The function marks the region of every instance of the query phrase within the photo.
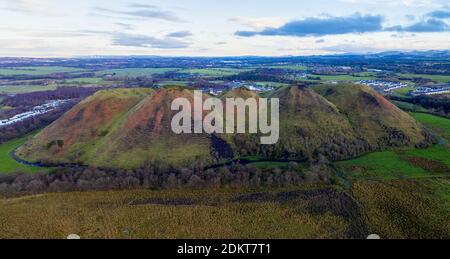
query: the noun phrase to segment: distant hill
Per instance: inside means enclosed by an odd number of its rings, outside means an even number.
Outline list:
[[[193,92],[182,88],[166,88],[157,90],[141,89],[121,89],[98,92],[75,107],[19,149],[16,154],[28,161],[34,162],[38,161],[51,164],[72,163],[103,167],[122,168],[137,168],[152,164],[179,166],[210,165],[233,158],[249,156],[271,159],[313,160],[323,156],[331,160],[340,160],[355,157],[371,151],[394,146],[428,146],[433,140],[424,127],[407,114],[397,108],[367,86],[342,85],[320,86],[313,89],[297,86],[283,87],[271,93],[269,97],[280,98],[280,141],[275,145],[260,145],[259,135],[239,134],[208,135],[204,134],[187,134],[175,135],[170,128],[171,117],[177,112],[170,111],[170,105],[175,98],[182,97],[193,100]],[[246,89],[236,89],[224,94],[221,98],[241,97],[245,98],[252,97],[258,98],[258,94]]]

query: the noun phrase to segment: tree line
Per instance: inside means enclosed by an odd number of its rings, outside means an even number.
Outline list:
[[[273,186],[281,187],[288,186],[296,186],[306,184],[330,182],[333,178],[334,171],[329,164],[322,162],[313,163],[307,170],[295,162],[291,162],[286,168],[261,169],[253,165],[235,164],[218,168],[203,170],[188,168],[178,168],[154,165],[135,170],[105,169],[79,166],[58,168],[50,173],[27,174],[19,173],[4,175],[0,175],[0,196],[11,196],[52,192],[88,191],[99,190],[116,190],[141,188],[156,189],[189,188],[197,189],[202,188],[227,187],[233,188],[242,187],[250,187]]]

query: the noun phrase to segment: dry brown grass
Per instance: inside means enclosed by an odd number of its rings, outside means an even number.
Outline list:
[[[448,195],[450,187],[450,178],[410,180],[368,181],[365,182],[361,181],[354,184],[353,189],[353,194],[362,206],[362,210],[365,212],[369,229],[372,233],[376,233],[385,238],[393,238],[397,239],[410,238],[424,238],[429,239],[450,238],[450,201]]]
[[[290,238],[345,238],[352,237],[348,230],[363,229],[358,235],[366,232],[379,234],[383,238],[450,238],[450,178],[433,178],[412,180],[359,181],[354,184],[351,191],[357,203],[351,202],[352,198],[342,201],[342,192],[325,186],[314,186],[299,188],[277,189],[250,189],[166,190],[159,191],[145,190],[111,191],[95,192],[48,194],[7,199],[0,199],[0,238],[65,238],[73,232],[84,238],[151,238],[225,238],[263,239]],[[292,200],[292,193],[302,193]],[[362,216],[355,216],[355,206]],[[309,196],[305,193],[316,193],[320,195]],[[247,201],[241,199],[247,196]],[[335,190],[327,192],[322,190]]]
[[[159,191],[141,190],[125,191],[52,194],[0,200],[0,238],[64,238],[71,233],[75,233],[85,238],[331,238],[344,236],[346,225],[342,219],[336,216],[328,214],[320,215],[312,215],[298,211],[296,206],[273,202],[249,203],[235,203],[230,200],[237,196],[246,192],[226,189],[197,191],[185,190]],[[130,206],[130,201],[149,198],[178,199],[191,199],[202,202],[197,204],[187,206],[149,205]]]

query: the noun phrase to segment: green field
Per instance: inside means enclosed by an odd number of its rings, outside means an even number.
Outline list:
[[[450,148],[444,143],[442,143],[426,149],[414,149],[402,151],[398,151],[398,154],[403,157],[410,158],[418,157],[421,158],[425,158],[429,160],[431,163],[431,160],[439,162],[444,165],[445,164],[448,168],[449,170],[450,166]],[[450,171],[449,171],[445,173],[450,173]]]
[[[386,179],[409,178],[417,178],[430,176],[424,169],[413,166],[406,161],[401,160],[399,155],[393,151],[386,151],[384,152],[377,152],[366,155],[360,158],[339,162],[337,164],[339,169],[346,173],[346,175],[354,179],[362,179],[366,180],[375,179]]]
[[[160,86],[187,86],[189,82],[190,81],[163,81],[157,84]]]
[[[73,79],[69,79],[56,82],[58,83],[54,83],[47,85],[35,85],[31,84],[11,85],[0,85],[0,94],[16,94],[36,92],[43,91],[56,90],[58,87],[63,86],[77,85],[80,86],[93,86],[91,85],[100,86],[106,86],[111,83],[100,78],[75,78]],[[29,82],[32,83],[32,81]]]
[[[24,144],[29,138],[29,136],[27,136],[4,143],[0,145],[0,174],[5,174],[17,172],[30,173],[34,173],[42,171],[48,171],[45,169],[29,166],[19,163],[10,157],[10,153],[20,146]]]
[[[276,82],[260,81],[262,82],[255,82],[254,84],[258,86],[268,86],[276,88],[284,86],[288,86],[289,84],[282,83]]]
[[[405,96],[409,94],[410,92],[414,91],[415,88],[413,87],[405,87],[403,88],[402,88],[394,90],[394,93],[400,96]]]
[[[0,113],[2,111],[6,111],[12,109],[12,107],[6,106],[4,106],[0,104]],[[0,102],[1,104],[1,99]]]
[[[411,113],[412,116],[417,120],[432,130],[440,136],[450,142],[450,120],[445,118],[436,116],[434,115],[423,113]]]
[[[368,74],[360,75],[361,76],[345,75],[320,75],[312,74],[311,77],[320,77],[321,79],[321,81],[355,81],[368,80],[372,80],[376,79],[376,77]]]
[[[412,116],[432,130],[441,138],[447,140],[426,149],[401,149],[372,153],[359,158],[337,163],[338,168],[352,178],[357,179],[385,179],[408,178],[441,177],[450,174],[450,148],[447,143],[450,139],[450,120],[432,115],[421,113],[412,113]]]
[[[4,86],[0,86],[0,93],[3,94],[15,94],[26,93],[44,91],[53,90],[57,89],[57,85],[55,84],[44,86],[46,85],[20,85]]]
[[[97,72],[97,76],[109,75],[113,75],[119,77],[134,77],[145,76],[149,76],[157,74],[162,74],[167,72],[176,71],[179,69],[177,68],[127,68],[125,69],[115,69],[105,70]]]
[[[442,145],[438,145],[425,149],[416,149],[392,151],[375,152],[356,159],[336,163],[340,169],[349,176],[354,179],[364,180],[377,179],[402,179],[436,177],[448,175],[450,166],[450,149]],[[419,159],[416,164],[408,159]]]
[[[186,69],[178,71],[179,73],[186,74],[194,74],[199,76],[210,77],[229,76],[238,74],[244,72],[252,71],[252,69],[244,69],[224,68],[209,68],[207,69]]]
[[[62,67],[52,66],[49,66],[45,67],[28,67],[8,68],[4,68],[0,69],[0,76],[6,76],[27,75],[36,76],[43,75],[47,75],[57,73],[67,73],[83,71],[83,69],[76,68]]]
[[[98,77],[88,78],[85,77],[81,78],[76,78],[64,80],[65,83],[74,84],[103,84],[107,82],[103,80],[103,78]]]
[[[308,67],[307,66],[299,65],[280,65],[276,66],[271,66],[267,68],[282,69],[298,71],[304,71],[308,69]]]
[[[420,74],[396,74],[400,77],[409,78],[420,78],[429,79],[437,82],[444,83],[450,82],[450,74],[449,76],[443,75],[438,75]]]

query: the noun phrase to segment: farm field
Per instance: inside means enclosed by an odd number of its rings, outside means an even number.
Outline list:
[[[69,83],[69,84],[73,83],[86,84],[103,84],[108,83],[108,82],[99,77],[94,77],[92,78],[86,77],[82,78],[78,78],[63,80],[66,82],[64,83]]]
[[[450,82],[450,74],[449,76],[445,75],[437,75],[419,74],[398,74],[399,77],[412,78],[420,78],[429,79],[437,82],[444,83]]]
[[[445,176],[450,174],[450,149],[442,145],[437,145],[426,149],[417,149],[377,152],[369,154],[359,158],[346,161],[342,161],[337,163],[338,168],[351,178],[358,180],[391,179],[420,178]]]
[[[320,77],[321,79],[321,81],[354,81],[369,80],[373,80],[377,78],[375,76],[367,75],[358,76],[348,75],[319,75],[313,74],[310,76],[315,77]]]
[[[9,110],[13,107],[5,106],[4,106],[0,104],[0,112]],[[1,104],[1,100],[0,98],[0,102]]]
[[[289,85],[285,83],[273,82],[267,82],[261,81],[263,82],[255,82],[255,86],[256,85],[261,87],[268,86],[276,88],[284,86],[288,86]]]
[[[187,86],[189,82],[190,81],[163,81],[157,84],[160,86]]]
[[[34,173],[42,171],[46,171],[45,169],[34,167],[29,166],[21,164],[11,158],[10,153],[20,146],[24,144],[31,136],[27,136],[17,139],[1,144],[0,145],[0,175],[5,174],[17,172],[30,173]]]
[[[96,72],[97,76],[110,75],[114,75],[119,77],[123,77],[127,76],[130,77],[149,76],[158,74],[162,74],[168,72],[176,71],[179,69],[177,68],[128,68],[124,69],[113,69],[100,71]]]
[[[25,93],[36,92],[52,90],[58,89],[56,84],[52,84],[50,85],[18,85],[4,86],[0,86],[0,94],[16,94]]]
[[[405,87],[403,88],[397,89],[393,91],[396,95],[402,96],[406,96],[407,95],[411,92],[414,91],[415,88],[413,87]]]
[[[305,71],[309,68],[307,66],[299,65],[280,65],[276,66],[271,66],[268,68],[280,69],[284,69],[298,71]]]
[[[450,120],[445,118],[436,116],[434,115],[423,113],[410,113],[415,119],[419,121],[426,126],[431,129],[445,139],[450,142]]]
[[[37,76],[44,75],[48,75],[58,73],[65,73],[78,72],[83,71],[83,69],[66,67],[57,67],[50,66],[46,67],[29,67],[7,68],[1,68],[0,71],[0,76],[7,76],[26,75]]]
[[[244,72],[252,71],[252,69],[244,69],[224,68],[209,68],[207,69],[189,69],[179,70],[178,73],[185,74],[194,74],[200,76],[210,77],[229,76],[238,74]]]
[[[442,139],[439,144],[425,149],[402,149],[379,152],[375,152],[358,158],[346,161],[342,161],[337,163],[338,168],[351,178],[360,180],[377,179],[383,179],[441,177],[450,175],[450,148],[447,142],[450,138],[450,120],[432,115],[419,113],[412,113],[412,116],[436,133]]]
[[[76,78],[74,79],[69,79],[61,81],[47,85],[35,85],[31,84],[15,85],[0,85],[0,94],[18,94],[35,92],[56,90],[58,87],[77,86],[83,87],[84,86],[88,87],[93,86],[97,87],[98,86],[109,86],[112,82],[104,80],[101,78]]]

